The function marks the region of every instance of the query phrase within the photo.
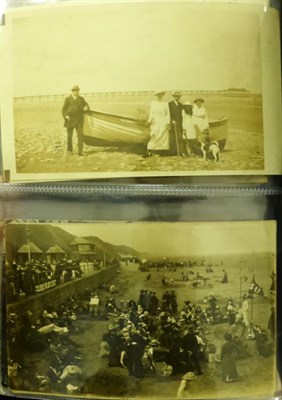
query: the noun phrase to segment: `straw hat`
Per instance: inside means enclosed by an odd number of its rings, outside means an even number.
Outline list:
[[[152,346],[156,346],[160,345],[160,343],[157,339],[153,339],[150,341],[150,345]]]
[[[188,380],[186,381],[193,380],[196,378],[196,377],[194,373],[195,372],[189,372],[185,374],[182,378],[182,380]]]
[[[156,96],[161,94],[164,95],[166,94],[166,92],[162,90],[158,90],[160,91],[155,91],[153,94]]]
[[[176,91],[174,92],[173,92],[172,96],[175,97],[182,96],[182,93],[180,91]]]
[[[110,323],[107,328],[108,328],[109,331],[116,329],[115,328],[113,324],[111,323]]]

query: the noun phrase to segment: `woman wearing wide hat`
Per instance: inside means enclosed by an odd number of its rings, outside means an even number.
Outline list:
[[[204,106],[203,108],[204,99],[200,98],[196,98],[194,101],[193,112],[193,116],[194,124],[201,134],[205,129],[209,129],[209,126],[207,112],[205,108]]]
[[[150,156],[154,154],[161,154],[166,153],[169,149],[169,126],[170,120],[168,104],[162,100],[164,95],[165,95],[165,91],[156,91],[153,95],[157,98],[152,101],[149,114],[148,123],[150,127],[150,137],[149,141],[147,145],[147,152],[145,156]]]

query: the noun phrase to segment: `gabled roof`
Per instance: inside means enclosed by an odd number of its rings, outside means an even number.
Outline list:
[[[75,238],[70,244],[71,245],[88,244],[90,244],[94,245],[93,243],[81,237],[79,237]]]
[[[48,254],[66,254],[64,253],[66,252],[57,245],[53,245],[55,246],[51,246],[46,252]]]
[[[78,253],[81,255],[95,255],[97,254],[93,251],[89,251],[85,250],[87,251],[80,250]]]
[[[28,254],[29,252],[35,254],[37,253],[40,254],[44,252],[32,242],[29,242],[29,245],[27,244],[22,245],[18,250],[17,253],[22,254]]]

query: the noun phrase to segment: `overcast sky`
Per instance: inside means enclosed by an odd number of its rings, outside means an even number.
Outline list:
[[[55,225],[77,236],[96,236],[105,241],[117,245],[127,245],[143,253],[150,253],[164,256],[168,255],[172,256],[232,254],[247,253],[276,252],[276,239],[275,222],[270,222],[255,221],[251,222],[231,222],[209,223],[155,223],[151,222],[143,223],[118,223],[74,224],[59,224]]]
[[[203,4],[144,4],[122,4],[105,4],[93,6],[58,8],[56,12],[40,12],[35,15],[30,14],[13,20],[12,40],[14,87],[14,96],[68,93],[73,84],[79,84],[84,92],[130,91],[135,90],[153,90],[161,88],[168,90],[199,90],[203,89],[214,90],[232,87],[242,87],[255,91],[261,91],[260,61],[260,23],[262,16],[262,7],[227,4],[223,6]]]

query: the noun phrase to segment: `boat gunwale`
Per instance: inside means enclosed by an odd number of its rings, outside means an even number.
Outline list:
[[[99,120],[107,122],[107,121],[120,127],[121,131],[124,126],[135,128],[139,127],[142,140],[140,136],[140,141],[135,141],[129,140],[121,141],[117,139],[109,141],[108,139],[98,137],[93,134],[93,127],[90,121],[87,121],[89,131],[87,132],[84,131],[84,136],[87,142],[89,140],[96,142],[98,144],[88,144],[92,146],[104,146],[109,147],[109,143],[111,143],[111,147],[116,147],[129,145],[138,146],[143,145],[147,143],[149,138],[149,127],[146,123],[146,120],[129,117],[106,113],[101,111],[89,110],[84,112],[87,117]],[[220,142],[226,142],[228,135],[227,127],[228,117],[222,116],[217,118],[213,118],[209,120],[209,125],[211,132],[217,129],[224,129],[224,132],[221,132],[216,139]],[[129,139],[128,135],[125,136]]]
[[[94,114],[99,115],[116,119],[121,119],[126,121],[130,121],[136,123],[136,124],[145,125],[147,121],[144,119],[138,119],[130,117],[123,116],[115,114],[112,114],[100,111],[92,110],[88,110],[90,111],[85,111],[85,115],[96,118],[94,117],[96,116],[91,114]],[[218,123],[218,124],[222,125],[228,122],[228,118],[224,116],[223,116],[216,118],[211,118],[208,123],[213,125]]]
[[[146,121],[145,119],[138,119],[130,117],[122,116],[116,114],[112,114],[99,111],[93,110],[88,110],[90,111],[85,111],[85,115],[91,116],[95,117],[92,113],[100,115],[107,117],[111,117],[116,119],[120,119],[124,120],[129,121],[140,124],[140,125],[143,124],[145,125]]]

